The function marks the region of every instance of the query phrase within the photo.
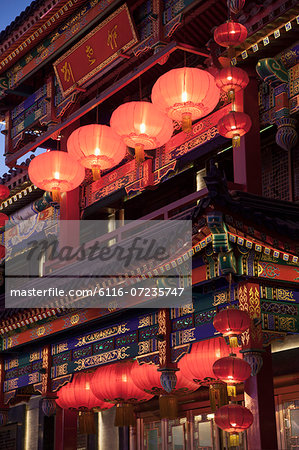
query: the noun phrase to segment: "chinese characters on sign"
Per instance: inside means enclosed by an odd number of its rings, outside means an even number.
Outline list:
[[[131,47],[137,42],[137,38],[127,5],[123,5],[103,22],[95,28],[71,49],[54,63],[54,69],[64,96],[68,95],[75,89],[83,84],[101,70],[117,58],[121,52],[124,52]]]

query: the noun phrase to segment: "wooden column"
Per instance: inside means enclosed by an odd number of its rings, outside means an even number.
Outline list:
[[[75,411],[64,410],[57,406],[56,414],[55,431],[55,450],[77,450],[77,412]]]
[[[262,191],[261,149],[260,138],[260,125],[259,116],[258,93],[258,77],[254,69],[251,68],[246,70],[249,77],[249,83],[244,92],[241,91],[236,94],[236,111],[243,111],[251,117],[252,125],[251,129],[245,136],[241,138],[241,142],[240,147],[236,147],[233,151],[234,179],[234,182],[244,185],[246,191],[254,194],[261,195]]]
[[[254,417],[253,425],[247,431],[248,450],[256,450],[260,449],[267,450],[273,450],[277,449],[277,439],[275,413],[273,378],[271,351],[270,347],[263,351],[262,346],[262,332],[261,321],[260,292],[259,285],[255,283],[244,282],[239,285],[239,308],[247,311],[251,318],[251,327],[242,336],[242,342],[243,350],[250,351],[258,351],[263,358],[263,366],[256,376],[250,376],[244,385],[244,392],[245,406],[250,409]]]

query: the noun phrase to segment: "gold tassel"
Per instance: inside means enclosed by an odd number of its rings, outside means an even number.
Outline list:
[[[235,397],[236,395],[236,386],[234,385],[227,385],[227,393],[229,397]]]
[[[235,100],[235,91],[236,90],[232,89],[228,92],[228,100],[232,102],[236,101]]]
[[[225,384],[223,383],[222,382],[219,386],[219,392],[218,405],[219,409],[220,407],[228,404],[228,397],[227,388]]]
[[[138,164],[139,164],[143,163],[145,159],[144,150],[144,145],[142,144],[136,144],[135,149],[135,157]]]
[[[79,411],[79,433],[82,434],[96,434],[96,429],[93,411]]]
[[[182,116],[182,130],[187,133],[191,132],[192,130],[192,117],[191,113],[184,113]]]
[[[52,198],[53,202],[60,203],[61,199],[61,195],[60,190],[56,189],[53,189],[51,193]]]
[[[210,385],[209,388],[209,397],[211,409],[212,412],[215,412],[216,410],[216,387],[212,385]]]
[[[131,404],[124,403],[122,404],[117,404],[114,425],[118,427],[132,426],[136,426],[136,418],[134,412],[133,405]]]
[[[98,180],[101,178],[101,170],[99,165],[95,165],[91,167],[93,168],[92,169],[93,181],[97,181]]]
[[[237,433],[230,433],[229,436],[229,446],[231,447],[235,446],[239,446],[239,434]]]
[[[209,396],[211,408],[212,412],[215,412],[217,407],[219,408],[224,405],[228,404],[228,400],[227,389],[226,385],[223,383],[216,383],[214,384],[209,386]]]
[[[161,395],[159,398],[160,415],[161,419],[166,419],[173,420],[177,418],[178,416],[178,406],[177,397],[173,395]]]
[[[234,137],[233,135],[232,142],[232,146],[233,148],[241,146],[240,145],[240,135],[235,135]]]
[[[231,348],[235,348],[238,347],[238,340],[236,336],[229,336],[229,344]]]

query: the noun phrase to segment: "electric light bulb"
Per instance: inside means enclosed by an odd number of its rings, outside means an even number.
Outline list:
[[[57,171],[55,172],[54,173],[54,178],[58,180],[60,179],[60,175],[58,171]]]
[[[184,91],[182,93],[182,102],[187,102],[187,93],[188,92]]]
[[[228,76],[227,79],[227,80],[231,81],[229,80],[232,80],[232,76]]]
[[[100,149],[98,148],[96,148],[94,153],[96,157],[97,156],[100,156]]]
[[[236,129],[236,127],[237,126],[233,125],[231,127],[232,130]]]
[[[146,130],[146,125],[143,123],[141,123],[140,126],[140,133],[144,134]]]

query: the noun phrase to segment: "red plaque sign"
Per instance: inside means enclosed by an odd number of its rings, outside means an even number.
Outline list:
[[[127,5],[124,4],[103,22],[95,28],[65,54],[54,63],[54,69],[64,96],[68,95],[75,89],[91,78],[97,73],[117,58],[120,53],[124,52],[131,47],[137,42],[137,38]]]

